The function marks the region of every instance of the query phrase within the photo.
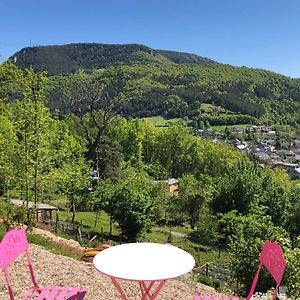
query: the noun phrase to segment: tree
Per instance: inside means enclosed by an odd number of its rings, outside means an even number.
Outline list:
[[[0,99],[5,99],[10,100],[21,99],[23,96],[25,86],[24,85],[24,77],[22,71],[16,67],[13,63],[7,61],[1,64],[0,65]]]
[[[96,186],[95,190],[91,199],[91,203],[94,211],[95,209],[97,213],[98,216],[98,212],[103,209],[103,210],[107,212],[110,217],[110,221],[109,234],[112,235],[112,229],[114,212],[115,210],[114,195],[118,187],[115,182],[112,182],[111,180],[105,179],[107,180],[101,180],[101,182]]]
[[[297,242],[296,241],[298,236],[300,236],[300,222],[299,224],[300,216],[300,186],[296,186],[291,190],[290,195],[290,206],[288,209],[287,216],[288,216],[286,225],[287,229],[291,236],[292,242],[293,243]]]
[[[49,172],[51,157],[51,142],[53,135],[53,120],[49,110],[45,105],[45,95],[46,79],[43,74],[35,74],[31,69],[25,70],[24,81],[24,99],[15,101],[11,104],[12,110],[12,120],[15,128],[18,141],[18,146],[15,153],[16,157],[15,167],[16,169],[16,176],[20,184],[21,199],[24,199],[27,203],[32,197],[35,203],[41,201],[45,182],[44,177]]]
[[[136,241],[137,238],[142,236],[144,231],[149,230],[153,224],[155,216],[155,212],[154,201],[151,197],[152,186],[148,176],[144,172],[136,173],[131,170],[126,178],[119,183],[112,200],[115,206],[113,214],[113,220],[117,221],[123,236],[132,241]]]
[[[186,115],[186,111],[189,105],[178,96],[176,95],[171,95],[167,97],[165,101],[166,113],[167,118],[182,117]]]
[[[136,119],[134,120],[128,120],[121,128],[122,132],[122,136],[120,138],[120,142],[124,156],[125,161],[128,161],[133,166],[140,169],[143,164],[143,141],[145,137],[145,133],[144,128],[142,125],[142,121]]]
[[[124,75],[120,72],[114,77],[104,77],[104,81],[99,78],[89,78],[85,76],[79,76],[71,83],[67,96],[68,102],[71,106],[72,112],[77,116],[84,131],[88,149],[87,154],[87,158],[92,160],[94,169],[97,170],[98,175],[100,178],[101,144],[101,140],[110,123],[114,120],[116,116],[115,112],[120,105],[125,100],[121,92],[125,84]],[[101,113],[97,112],[101,109]]]
[[[190,174],[186,174],[179,179],[179,195],[177,203],[179,204],[179,210],[187,215],[191,228],[194,229],[197,222],[198,222],[201,208],[206,199],[207,193],[200,183],[196,180],[194,176]]]
[[[286,283],[288,289],[288,293],[289,297],[292,297],[292,299],[299,299],[300,297],[300,276],[299,272],[300,268],[300,251],[299,244],[300,238],[298,238],[298,246],[291,250],[285,251],[285,257],[287,258],[288,264],[285,277],[287,278]]]
[[[54,143],[56,147],[55,152],[52,158],[52,163],[55,167],[52,171],[51,177],[56,180],[59,191],[66,195],[69,201],[69,206],[72,213],[72,221],[74,223],[76,211],[80,208],[85,209],[88,202],[90,190],[89,192],[91,180],[91,169],[89,164],[84,157],[84,152],[87,150],[81,144],[78,137],[69,132],[66,124],[62,122],[56,124],[58,126]]]
[[[238,211],[240,213],[247,213],[249,205],[256,195],[263,194],[261,187],[262,183],[262,171],[258,165],[253,163],[246,158],[238,161],[230,170],[226,176],[219,182],[218,187],[218,191],[212,200],[212,208],[215,213],[225,213],[234,210]]]
[[[59,179],[60,179],[58,183],[59,189],[62,193],[66,195],[69,201],[69,206],[72,213],[72,217],[71,222],[74,223],[76,211],[80,208],[84,207],[84,203],[87,199],[89,191],[89,179],[90,169],[85,163],[83,159],[80,159],[73,163],[65,164],[64,165],[59,172]]]
[[[205,125],[203,120],[199,120],[201,121],[198,120],[199,126],[199,129],[204,130],[205,129]]]
[[[42,156],[42,151],[45,151],[47,139],[43,139],[43,134],[46,135],[49,128],[49,124],[51,121],[50,113],[46,108],[44,104],[46,99],[44,95],[45,93],[46,77],[42,74],[35,74],[32,69],[26,69],[25,80],[24,102],[31,106],[33,115],[31,117],[33,118],[32,129],[32,136],[33,156],[34,166],[33,164],[34,172],[33,178],[34,180],[34,203],[36,204],[38,201],[40,189],[40,176]],[[44,145],[41,144],[44,142]]]
[[[17,147],[17,138],[15,132],[15,128],[11,120],[12,119],[11,112],[8,107],[0,100],[0,197],[6,194],[9,188],[12,188],[14,175],[15,175],[14,164],[15,158],[15,154]]]
[[[232,138],[232,134],[229,128],[228,129],[227,125],[224,131],[225,137],[227,139],[231,139]]]
[[[185,157],[185,150],[189,144],[191,137],[189,133],[187,128],[179,125],[169,126],[166,130],[161,130],[156,137],[156,146],[155,153],[153,157],[154,161],[158,160],[161,164],[167,171],[171,177],[175,177],[176,178],[182,174],[187,171],[183,171],[185,167],[182,163],[182,161]]]
[[[264,168],[263,173],[261,185],[261,191],[263,192],[260,199],[260,204],[267,207],[266,213],[272,218],[272,222],[277,226],[281,226],[286,228],[286,224],[289,217],[289,210],[291,205],[290,200],[290,189],[291,181],[287,174],[284,170],[276,169],[273,170],[268,168]]]

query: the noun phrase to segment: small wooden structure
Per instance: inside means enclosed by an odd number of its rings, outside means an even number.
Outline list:
[[[47,221],[52,220],[52,211],[57,209],[56,207],[42,203],[38,203],[37,202],[36,207],[35,206],[34,202],[30,201],[28,201],[28,208],[30,209],[35,207],[36,208],[37,216],[38,221],[43,222]],[[27,207],[27,204],[25,200],[13,199],[11,199],[11,203],[16,206],[22,206]]]
[[[173,194],[177,194],[178,192],[178,180],[174,178],[170,178],[166,180],[165,181],[167,188],[168,192],[172,193]]]

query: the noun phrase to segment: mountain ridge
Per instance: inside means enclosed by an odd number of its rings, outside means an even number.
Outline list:
[[[153,62],[165,65],[174,64],[194,64],[198,65],[219,64],[208,58],[193,54],[168,50],[158,50],[139,44],[111,44],[89,43],[72,43],[63,45],[52,45],[29,47],[24,48],[12,55],[9,60],[15,63],[19,68],[23,69],[32,66],[35,71],[46,71],[50,75],[66,75],[74,73],[81,69],[87,70],[100,69],[110,66],[114,66],[130,64],[136,64]]]

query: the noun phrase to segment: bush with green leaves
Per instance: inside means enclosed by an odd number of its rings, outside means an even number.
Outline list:
[[[287,250],[285,254],[288,262],[288,264],[285,276],[286,280],[286,284],[288,289],[288,296],[294,299],[300,299],[300,248],[298,247],[291,250]],[[298,243],[300,243],[300,237],[298,237]]]
[[[276,241],[283,245],[289,245],[288,233],[280,227],[274,226],[271,220],[271,216],[265,215],[265,208],[254,204],[250,209],[250,213],[247,215],[238,214],[235,210],[224,215],[220,221],[220,225],[223,227],[223,231],[228,237],[229,247],[232,258],[232,262],[231,264],[234,276],[241,284],[241,288],[239,291],[243,296],[249,292],[255,274],[259,264],[259,256],[262,249],[263,245],[266,240]],[[263,268],[260,275],[256,290],[264,292],[275,286],[275,282],[268,272]]]
[[[34,220],[35,211],[32,210],[32,209],[27,212],[26,208],[25,206],[17,207],[12,206],[11,204],[3,200],[0,200],[4,202],[1,205],[0,211],[0,215],[3,221],[3,223],[6,228],[6,230],[8,230],[21,224],[25,224],[26,222],[30,222]]]
[[[114,208],[112,215],[113,220],[117,221],[119,227],[124,237],[131,241],[136,241],[138,237],[142,237],[144,232],[151,229],[154,223],[155,215],[155,201],[151,195],[153,187],[149,178],[146,173],[142,172],[138,173],[131,169],[129,169],[127,173],[127,177],[121,181],[116,185],[111,199],[113,203]]]

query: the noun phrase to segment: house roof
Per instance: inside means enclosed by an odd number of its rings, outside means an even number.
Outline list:
[[[243,150],[247,148],[246,146],[247,145],[241,144],[236,146],[239,150]]]
[[[57,208],[53,206],[42,203],[37,203],[37,209],[40,210],[56,210]],[[15,199],[11,199],[10,201],[13,205],[20,206],[26,206],[26,201],[24,200]],[[29,208],[33,208],[34,206],[34,202],[30,201],[28,201],[28,206]]]
[[[174,178],[170,178],[166,180],[165,179],[165,183],[169,184],[167,185],[172,185],[177,183],[178,181],[178,180]]]

